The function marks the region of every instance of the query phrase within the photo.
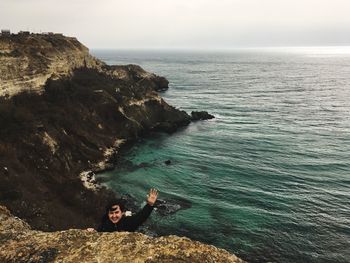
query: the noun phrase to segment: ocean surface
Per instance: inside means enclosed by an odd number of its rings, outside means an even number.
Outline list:
[[[165,77],[170,81],[170,89],[160,95],[170,104],[189,113],[194,110],[205,110],[216,116],[213,120],[196,122],[172,135],[158,134],[140,141],[124,155],[132,163],[134,168],[126,167],[100,175],[108,186],[120,193],[129,194],[139,200],[140,208],[146,197],[147,189],[154,186],[160,190],[160,198],[167,200],[185,200],[191,203],[191,207],[166,216],[153,213],[148,224],[159,235],[174,234],[205,242],[227,250],[251,262],[350,262],[350,48],[313,48],[243,49],[220,51],[208,51],[92,50],[93,54],[109,64],[137,64],[149,71]],[[171,160],[171,165],[165,165],[164,160]]]

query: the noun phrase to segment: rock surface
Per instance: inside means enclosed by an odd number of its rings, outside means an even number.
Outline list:
[[[173,236],[168,236],[157,238],[149,237],[139,233],[118,232],[114,233],[99,233],[82,230],[73,229],[64,231],[47,233],[38,231],[34,231],[30,229],[29,225],[20,219],[13,217],[5,207],[0,206],[0,262],[150,262],[204,262],[243,263],[244,261],[222,249],[217,248],[184,238]]]

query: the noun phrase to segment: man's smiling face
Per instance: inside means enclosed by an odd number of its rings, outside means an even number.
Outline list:
[[[108,217],[111,222],[115,224],[118,223],[124,214],[125,213],[121,211],[119,205],[113,205],[109,211],[108,213]]]

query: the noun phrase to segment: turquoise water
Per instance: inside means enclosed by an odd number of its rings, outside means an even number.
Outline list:
[[[93,54],[110,64],[138,64],[147,70],[166,77],[170,82],[170,89],[161,95],[168,103],[188,112],[195,110],[206,110],[217,117],[213,120],[197,122],[172,135],[158,134],[141,141],[128,151],[125,157],[135,165],[100,175],[106,179],[106,184],[118,192],[130,194],[142,203],[149,187],[158,187],[162,199],[184,199],[191,202],[192,207],[167,216],[153,214],[148,226],[159,235],[175,234],[185,236],[224,248],[252,262],[350,262],[350,71],[350,52],[346,51],[308,49],[310,50],[240,50],[226,52],[156,51],[129,51],[95,50]],[[172,165],[165,165],[164,160],[172,160]]]

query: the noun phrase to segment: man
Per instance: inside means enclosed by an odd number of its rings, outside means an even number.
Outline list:
[[[107,206],[106,212],[99,227],[97,231],[101,232],[105,232],[124,231],[132,232],[136,231],[138,227],[144,223],[150,215],[153,210],[156,201],[158,196],[158,191],[155,189],[150,189],[149,193],[147,197],[147,204],[143,208],[143,209],[134,215],[130,216],[125,216],[125,206],[121,200],[112,202],[111,204]],[[87,229],[90,231],[92,229]]]

